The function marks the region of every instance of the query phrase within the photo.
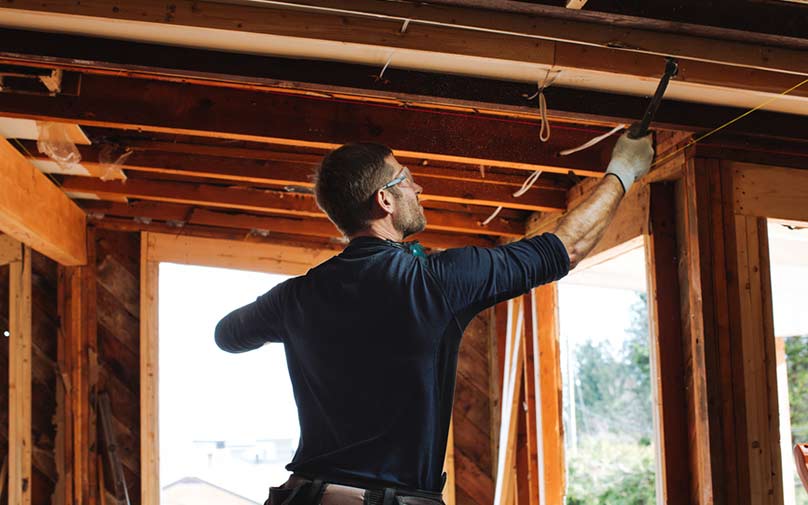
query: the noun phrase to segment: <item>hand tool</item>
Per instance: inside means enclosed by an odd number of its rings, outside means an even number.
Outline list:
[[[639,123],[635,123],[630,126],[628,132],[628,136],[633,139],[639,138],[647,135],[648,128],[655,115],[663,97],[669,82],[670,78],[678,74],[678,62],[674,59],[668,58],[666,62],[665,72],[660,81],[655,93],[648,106],[642,119]]]

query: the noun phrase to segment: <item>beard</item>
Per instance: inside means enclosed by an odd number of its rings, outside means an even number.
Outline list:
[[[417,200],[414,198],[407,201],[402,210],[404,211],[394,215],[393,224],[397,231],[401,232],[404,238],[420,232],[424,230],[426,225],[426,219],[422,208]]]

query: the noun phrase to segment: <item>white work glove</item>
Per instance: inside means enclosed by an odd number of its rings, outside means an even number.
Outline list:
[[[633,182],[648,172],[654,156],[654,150],[652,146],[652,135],[649,134],[644,137],[636,139],[630,139],[625,132],[619,139],[613,150],[612,157],[606,171],[607,174],[611,173],[617,176],[627,194]]]

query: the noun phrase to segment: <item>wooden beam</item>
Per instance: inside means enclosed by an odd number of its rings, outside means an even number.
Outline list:
[[[808,192],[808,171],[746,163],[732,163],[735,200],[735,211],[742,215],[804,221],[808,221],[808,207],[805,203]]]
[[[40,97],[33,95],[0,95],[0,112],[7,116],[75,122],[83,125],[253,141],[278,145],[330,150],[348,142],[367,141],[388,144],[397,156],[447,162],[566,174],[571,170],[580,176],[600,176],[605,168],[598,152],[560,158],[542,149],[538,140],[539,121],[511,119],[460,111],[422,110],[385,104],[361,104],[338,100],[192,84],[165,82],[150,82],[148,99],[144,98],[141,80],[115,76],[87,75],[82,79],[82,94],[78,97]],[[307,117],[305,124],[299,117]]]
[[[239,229],[243,235],[269,233],[273,235],[277,233],[318,237],[341,240],[341,235],[328,220],[270,216],[239,213],[231,213],[203,208],[157,202],[142,201],[125,204],[91,200],[83,200],[81,205],[89,214],[89,218],[94,224],[104,227],[110,218],[121,217],[136,218],[141,225],[147,225],[157,221],[172,225],[178,230],[184,229],[187,224],[211,227]],[[411,237],[418,240],[426,247],[432,249],[444,249],[474,245],[483,247],[495,245],[492,240],[475,236],[429,231],[425,231]],[[149,229],[144,226],[141,230]]]
[[[8,436],[9,484],[8,503],[18,505],[30,505],[32,487],[32,429],[31,422],[32,398],[32,268],[30,247],[18,243],[22,256],[10,263],[9,284],[9,429]]]
[[[567,0],[566,4],[566,8],[570,9],[579,10],[583,9],[587,1],[588,0]]]
[[[66,265],[79,265],[86,263],[86,226],[84,213],[13,147],[4,139],[0,139],[0,222],[0,230],[60,263]]]
[[[534,325],[538,351],[535,355],[536,362],[535,367],[539,374],[537,394],[539,434],[539,504],[562,503],[566,490],[564,434],[562,403],[563,394],[561,368],[559,314],[558,310],[558,288],[556,282],[538,287],[534,291]]]
[[[22,255],[19,241],[16,240],[10,236],[0,233],[0,265],[5,265],[15,261],[21,261]]]
[[[155,153],[138,151],[133,153],[121,168],[128,173],[133,171],[147,173],[167,174],[246,183],[307,188],[313,188],[313,167],[295,163],[263,161],[192,154]],[[491,206],[533,211],[559,211],[565,209],[565,192],[563,188],[549,189],[541,185],[533,187],[520,197],[512,197],[516,190],[513,186],[496,184],[478,176],[476,180],[469,178],[458,180],[442,175],[433,177],[431,167],[416,166],[410,169],[419,184],[425,188],[421,196],[421,201],[440,201],[470,205]],[[92,161],[99,158],[99,150],[93,147],[80,149],[84,160],[81,164],[94,173],[103,173],[103,164]]]
[[[141,503],[145,505],[159,505],[161,491],[159,464],[160,445],[159,440],[159,400],[158,393],[159,385],[158,372],[159,368],[158,325],[159,259],[153,257],[151,234],[141,232],[140,271],[140,436],[140,459]]]
[[[636,65],[658,57],[672,56],[702,64],[715,80],[720,79],[715,65],[807,75],[808,57],[798,49],[767,47],[763,50],[756,43],[642,28],[637,26],[614,25],[604,20],[543,13],[534,15],[489,9],[469,8],[467,1],[459,7],[425,5],[414,2],[391,3],[375,0],[354,1],[349,8],[339,0],[299,0],[295,3],[312,6],[318,9],[278,7],[269,5],[239,5],[185,0],[171,3],[170,17],[166,18],[167,3],[157,0],[139,0],[113,11],[103,4],[77,4],[64,0],[37,2],[33,0],[19,0],[4,6],[7,19],[20,19],[22,10],[42,11],[52,14],[95,17],[96,25],[103,19],[116,20],[115,26],[149,23],[140,33],[154,41],[161,40],[157,27],[163,25],[191,27],[185,30],[198,40],[201,28],[231,31],[228,42],[236,44],[234,33],[239,32],[271,36],[276,45],[286,44],[288,51],[290,42],[277,36],[394,48],[401,52],[412,51],[435,52],[438,47],[443,54],[522,61],[568,68],[601,69],[608,64],[612,69],[637,74],[637,67],[646,70],[648,66]],[[82,18],[73,18],[74,30],[92,31],[93,25],[81,24]],[[411,20],[406,31],[400,32],[403,20]],[[351,29],[345,30],[345,23],[350,23]]]
[[[690,504],[690,472],[688,466],[681,463],[689,460],[688,443],[688,408],[684,387],[686,372],[682,338],[680,296],[678,273],[678,244],[676,234],[677,217],[675,203],[675,187],[673,183],[655,183],[650,185],[650,224],[644,240],[648,289],[648,305],[650,340],[650,355],[654,402],[658,452],[657,493],[663,503]]]
[[[96,194],[103,198],[123,196],[163,202],[272,213],[281,215],[325,219],[325,215],[317,206],[312,195],[242,187],[231,187],[138,179],[131,178],[125,182],[115,181],[106,182],[86,177],[68,176],[62,181],[62,188],[68,192]],[[455,213],[425,210],[429,230],[436,230],[501,236],[520,237],[522,232],[518,224],[495,220],[484,227],[477,221]]]
[[[162,261],[176,263],[233,268],[291,275],[300,275],[338,253],[333,250],[323,250],[272,244],[261,244],[152,233],[146,235],[149,258],[155,262]]]
[[[379,66],[329,61],[318,61],[209,51],[184,47],[161,46],[110,39],[97,39],[72,35],[0,29],[0,39],[7,41],[0,52],[0,61],[16,64],[26,63],[47,68],[58,67],[88,73],[124,74],[137,77],[187,82],[207,82],[214,85],[335,96],[348,100],[380,99],[413,107],[444,106],[536,120],[540,117],[534,105],[524,100],[535,91],[535,83],[515,82],[482,77],[478,74],[461,76],[388,67],[384,79],[377,79]],[[642,111],[646,105],[646,97],[620,95],[599,90],[566,88],[557,82],[546,91],[550,117],[581,122],[629,123],[637,119],[631,111]],[[742,114],[745,109],[683,102],[666,95],[665,103],[657,113],[654,124],[658,128],[685,130],[706,130]],[[736,122],[723,130],[758,136],[796,137],[803,120],[800,116],[762,111],[756,111],[753,121]],[[769,75],[758,83],[770,90],[785,89],[792,84],[773,82]],[[561,129],[554,128],[551,142],[555,142]],[[568,141],[566,147],[580,144]],[[749,82],[748,73],[742,79]]]

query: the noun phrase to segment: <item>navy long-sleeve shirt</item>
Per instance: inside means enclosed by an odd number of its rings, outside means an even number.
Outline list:
[[[478,312],[499,302],[524,293],[538,285],[560,279],[569,271],[569,258],[563,244],[555,235],[546,234],[495,248],[464,247],[425,256],[412,255],[406,246],[373,237],[355,238],[342,253],[310,270],[306,275],[286,280],[250,304],[222,318],[216,329],[216,343],[227,352],[242,352],[255,349],[268,342],[283,342],[297,406],[301,432],[298,450],[287,470],[333,480],[362,478],[413,488],[439,492],[454,391],[458,350],[463,330]]]

